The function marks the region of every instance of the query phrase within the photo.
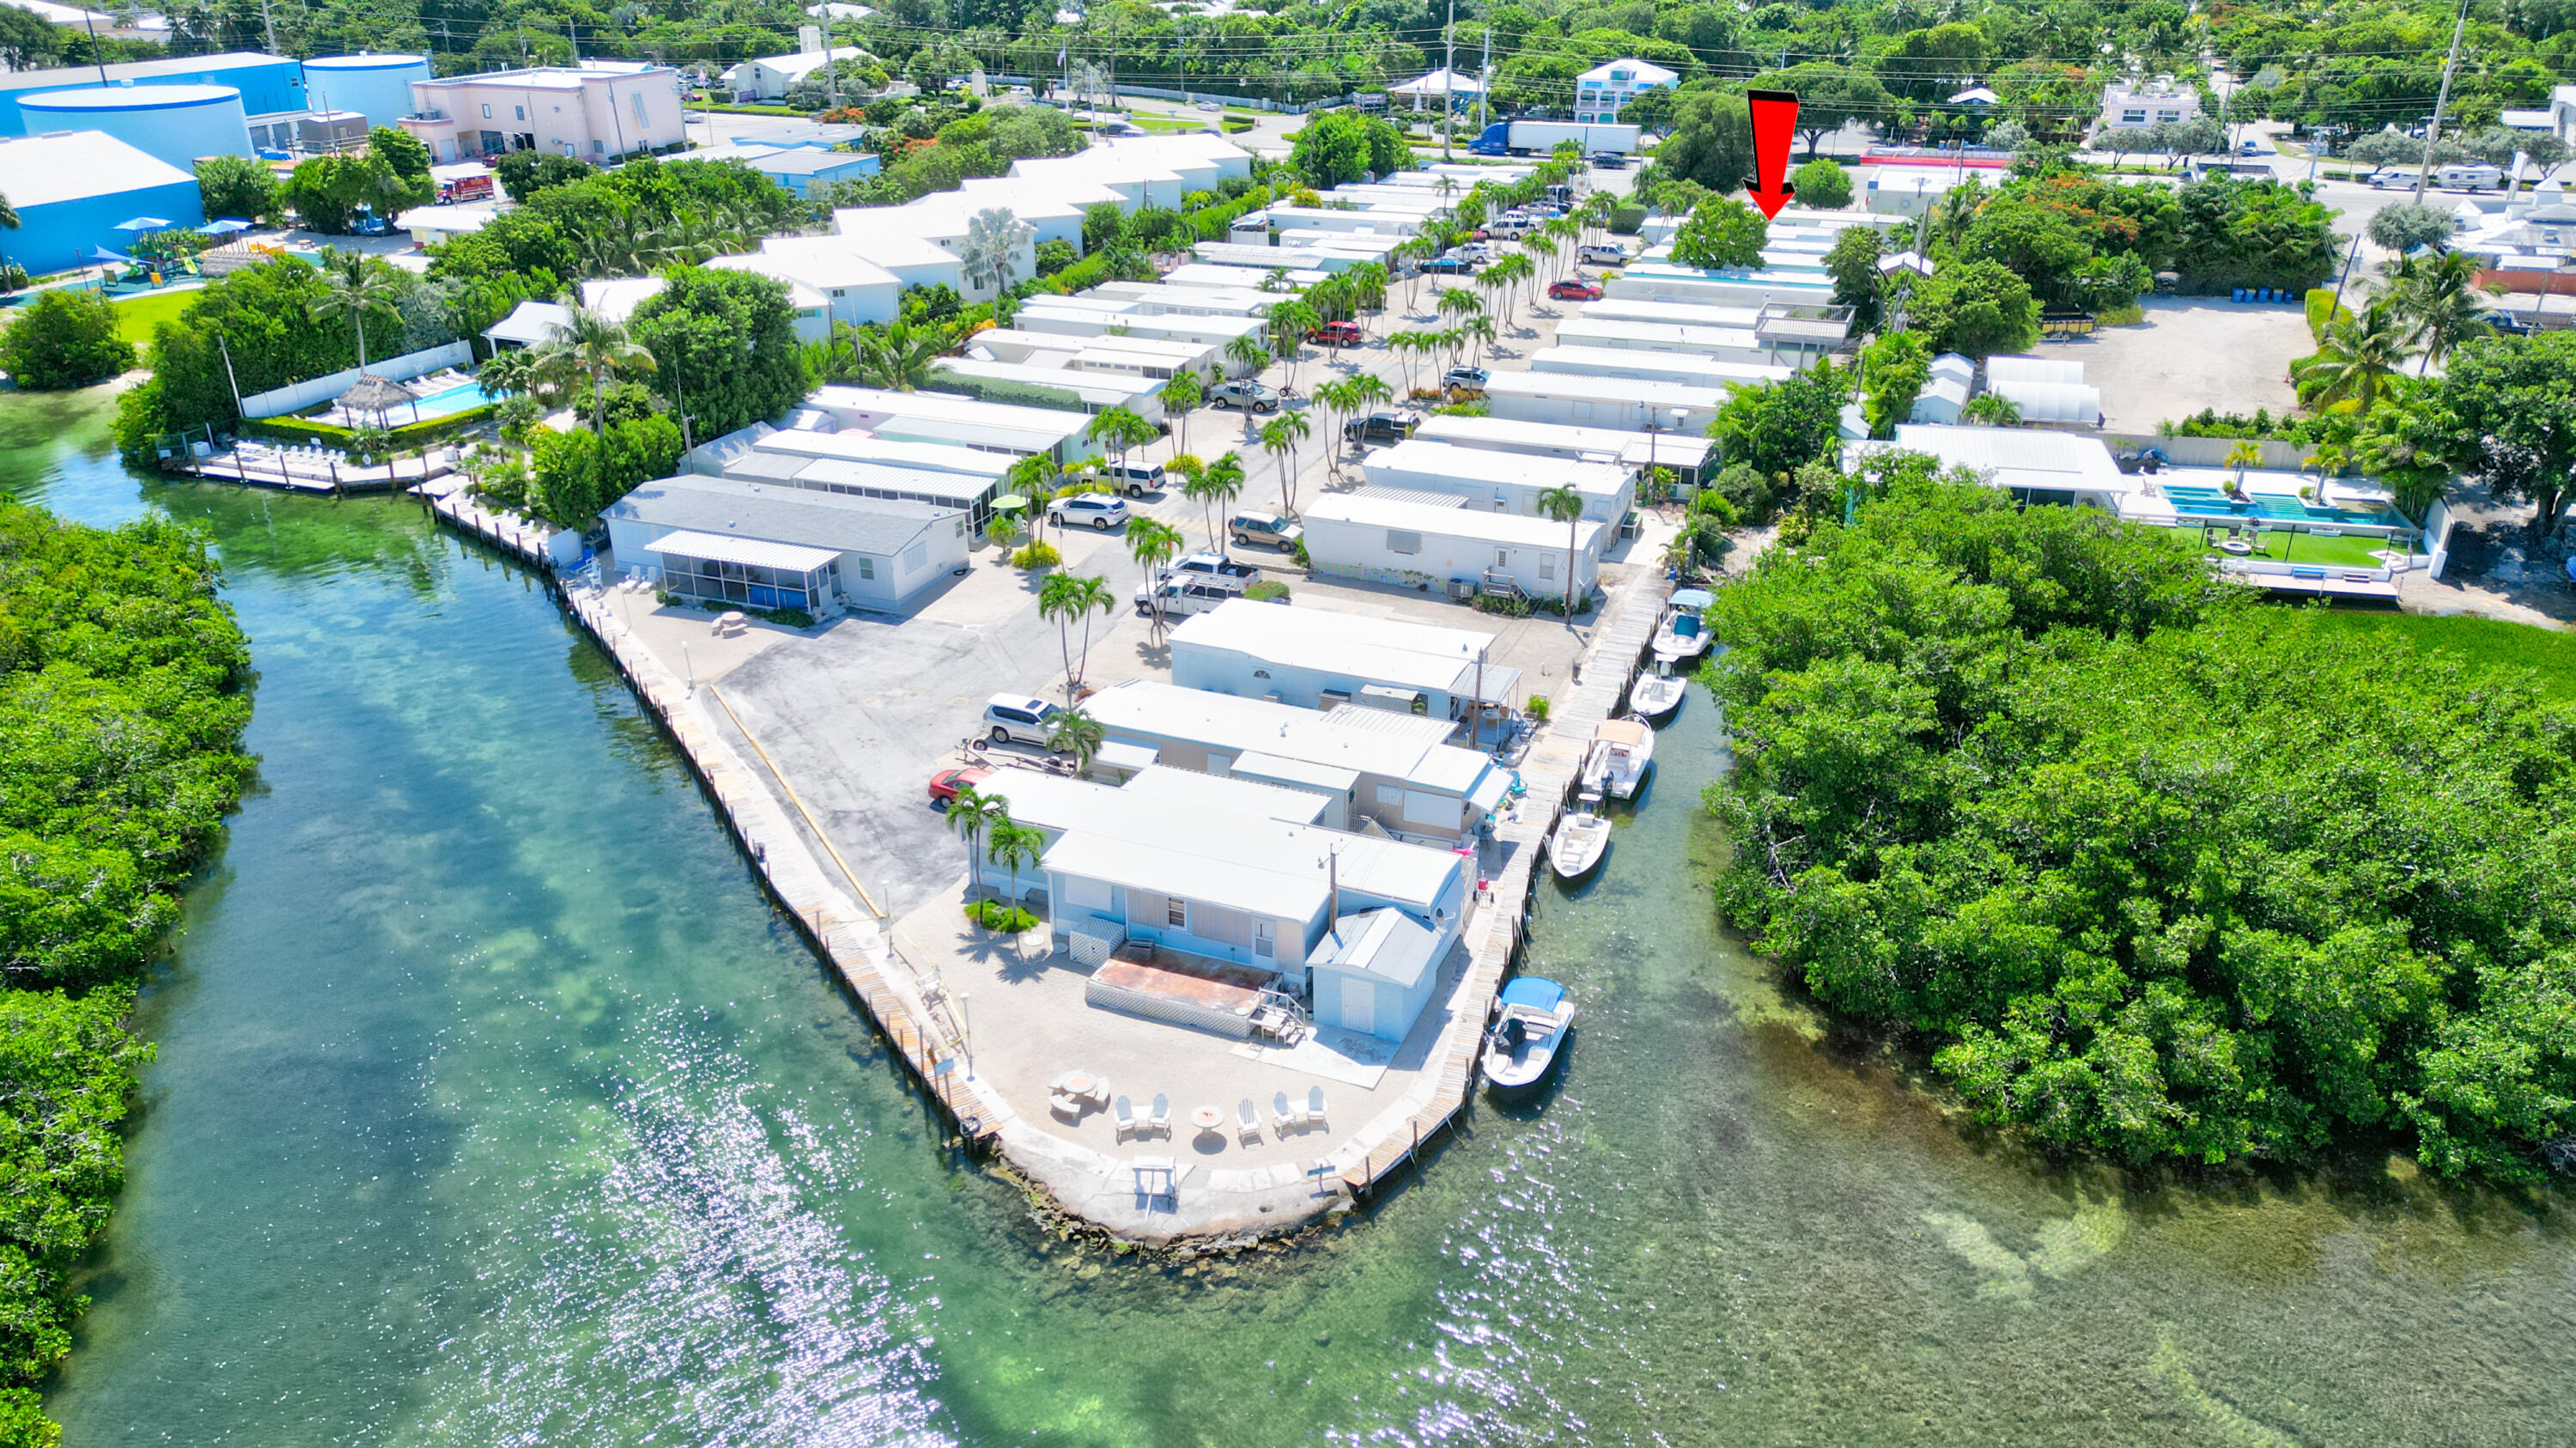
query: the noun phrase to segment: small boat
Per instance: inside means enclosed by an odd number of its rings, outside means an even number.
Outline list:
[[[1684,701],[1689,681],[1682,676],[1662,672],[1640,676],[1631,686],[1630,703],[1634,717],[1652,722],[1669,715]]]
[[[1666,613],[1659,623],[1651,645],[1653,655],[1659,666],[1696,658],[1706,651],[1711,641],[1703,614],[1715,601],[1707,590],[1685,589],[1672,594]]]
[[[1582,807],[1562,818],[1547,840],[1546,851],[1552,869],[1561,880],[1572,881],[1582,878],[1597,866],[1607,849],[1611,831],[1610,820],[1592,811],[1588,799]]]
[[[1508,1102],[1530,1096],[1544,1085],[1570,1041],[1574,1008],[1560,984],[1542,978],[1523,976],[1506,983],[1500,994],[1500,1013],[1487,1036],[1483,1065],[1487,1089],[1496,1100]]]
[[[1587,787],[1593,786],[1597,772],[1599,785],[1611,796],[1624,800],[1634,798],[1652,764],[1654,737],[1651,727],[1636,717],[1606,721],[1597,728],[1584,776]]]

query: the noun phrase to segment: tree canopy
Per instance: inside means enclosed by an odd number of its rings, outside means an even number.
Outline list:
[[[1849,530],[1827,521],[1797,554],[1766,554],[1747,581],[1721,592],[1711,622],[1729,650],[1709,671],[1735,740],[1736,771],[1710,795],[1736,846],[1718,890],[1723,906],[1830,1008],[1908,1035],[1978,1114],[2051,1150],[2097,1152],[2134,1163],[2308,1160],[2341,1144],[2400,1143],[2434,1172],[2536,1180],[2576,1115],[2576,878],[2560,865],[2576,842],[2567,789],[2576,715],[2523,680],[2310,624],[2308,616],[2252,604],[2210,574],[2192,541],[2078,509],[2018,508],[1998,490],[1899,466]]]

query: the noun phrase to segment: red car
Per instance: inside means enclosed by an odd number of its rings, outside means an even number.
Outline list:
[[[954,799],[960,787],[979,784],[992,777],[994,771],[984,767],[964,766],[941,770],[932,776],[928,789],[930,800],[934,803],[944,803]]]
[[[1364,345],[1364,332],[1356,321],[1346,319],[1325,322],[1308,333],[1307,340],[1314,344],[1334,347]]]
[[[1601,299],[1604,295],[1603,288],[1597,283],[1577,278],[1562,280],[1551,285],[1547,293],[1552,299],[1574,301],[1589,301]]]

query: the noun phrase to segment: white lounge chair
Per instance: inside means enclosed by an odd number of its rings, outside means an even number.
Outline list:
[[[1258,1144],[1261,1138],[1261,1123],[1258,1109],[1252,1098],[1241,1098],[1237,1111],[1239,1143],[1245,1145]]]
[[[1273,1125],[1278,1134],[1283,1138],[1290,1132],[1294,1119],[1285,1091],[1274,1092],[1273,1111]]]
[[[1167,1094],[1159,1093],[1153,1099],[1149,1121],[1150,1128],[1155,1132],[1167,1137],[1171,1135],[1170,1116],[1170,1107]]]
[[[1307,1119],[1318,1128],[1326,1126],[1326,1110],[1324,1094],[1319,1086],[1310,1087],[1305,1108]]]
[[[1113,1116],[1115,1124],[1114,1140],[1123,1140],[1138,1129],[1138,1121],[1134,1105],[1128,1097],[1121,1095],[1116,1098],[1113,1107]]]

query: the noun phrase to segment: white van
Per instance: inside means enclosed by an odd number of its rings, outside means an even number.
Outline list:
[[[2411,189],[2417,184],[2418,174],[2414,169],[2392,166],[2384,166],[2370,174],[2366,183],[2376,189]]]
[[[2500,189],[2504,183],[2504,175],[2499,167],[2483,164],[2445,165],[2434,172],[2435,184],[2444,189],[2463,190]]]

